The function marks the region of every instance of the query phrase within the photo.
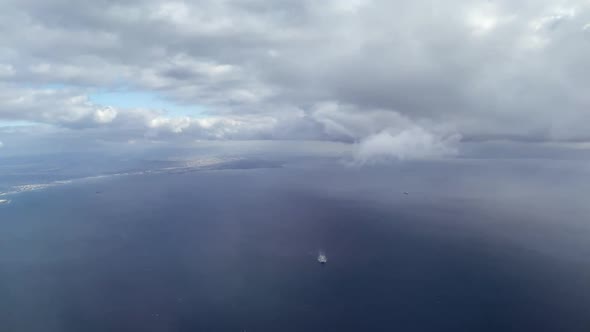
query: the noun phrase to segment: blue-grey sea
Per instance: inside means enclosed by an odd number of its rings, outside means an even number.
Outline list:
[[[5,166],[1,184],[9,202],[0,205],[0,332],[257,331],[590,331],[590,169],[580,162],[559,162],[464,160],[401,163],[358,167],[338,160],[313,158],[298,160],[244,160],[216,161],[204,167],[172,167],[167,163],[149,162],[150,168],[141,169],[141,163],[81,172],[30,171],[17,163]],[[34,175],[36,183],[51,185],[15,190]],[[325,252],[329,261],[324,266],[316,262],[319,251]]]

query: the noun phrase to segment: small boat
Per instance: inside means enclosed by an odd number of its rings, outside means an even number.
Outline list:
[[[317,259],[320,264],[326,264],[327,262],[327,257],[324,253],[320,252]]]

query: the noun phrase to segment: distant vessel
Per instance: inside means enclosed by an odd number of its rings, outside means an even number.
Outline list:
[[[327,255],[326,257],[325,253],[320,252],[317,259],[320,264],[324,264],[327,263]]]

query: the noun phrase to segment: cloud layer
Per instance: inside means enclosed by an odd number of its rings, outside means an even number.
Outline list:
[[[142,1],[101,0],[92,2],[9,0],[0,2],[0,121],[26,121],[86,132],[88,128],[101,128],[106,139],[191,137],[197,139],[303,139],[360,142],[358,156],[362,159],[373,154],[403,158],[451,155],[458,136],[467,142],[497,139],[525,141],[588,141],[590,137],[590,59],[590,5],[586,0],[460,1],[433,2],[429,1],[341,0],[232,1],[204,0],[191,2],[154,0]],[[146,105],[128,108],[92,103],[92,93],[120,89],[152,94],[179,105],[199,106],[199,114],[178,114]]]

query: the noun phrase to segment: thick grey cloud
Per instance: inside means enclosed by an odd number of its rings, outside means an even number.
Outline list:
[[[24,120],[75,128],[98,128],[113,136],[138,135],[153,138],[180,136],[210,139],[310,139],[364,142],[366,151],[397,157],[410,156],[400,146],[419,151],[417,155],[449,155],[459,136],[465,141],[500,139],[524,141],[586,141],[590,139],[590,59],[590,5],[586,0],[552,1],[545,0],[419,1],[354,0],[216,1],[126,1],[5,0],[0,5],[0,78],[1,84],[0,120]],[[206,115],[179,117],[141,105],[142,109],[119,109],[91,103],[86,96],[95,89],[109,89],[119,86],[150,92],[184,105],[198,105],[206,108]],[[389,142],[385,148],[367,149],[377,138],[380,143]],[[56,83],[68,89],[51,89]]]

